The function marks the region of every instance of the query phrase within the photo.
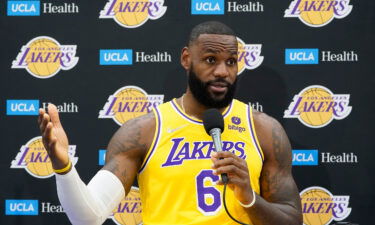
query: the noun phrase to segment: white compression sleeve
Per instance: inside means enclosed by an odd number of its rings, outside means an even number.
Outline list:
[[[121,182],[111,171],[101,170],[93,177],[87,186],[81,180],[74,166],[73,166],[70,172],[64,175],[56,174],[57,191],[60,202],[70,221],[74,225],[99,225],[103,223],[123,198],[125,195],[125,191]]]

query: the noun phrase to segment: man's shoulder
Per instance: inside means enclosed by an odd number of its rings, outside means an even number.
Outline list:
[[[154,111],[153,113],[152,111],[148,113],[129,120],[125,122],[122,126],[122,127],[130,129],[145,130],[151,129],[155,127],[155,118]]]

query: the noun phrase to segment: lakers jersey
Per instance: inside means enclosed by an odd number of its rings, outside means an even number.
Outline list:
[[[219,176],[214,175],[211,167],[213,163],[210,157],[215,150],[212,139],[205,131],[202,121],[185,114],[174,99],[155,108],[156,127],[154,139],[139,172],[138,176],[142,205],[142,217],[144,225],[189,224],[237,224],[226,214],[223,204],[222,196],[223,186],[214,184],[219,180]],[[234,99],[223,113],[225,127],[222,136],[223,151],[229,151],[246,160],[249,170],[251,185],[256,193],[260,193],[259,179],[263,162],[263,154],[261,150],[255,133],[251,107]],[[252,224],[245,210],[240,206],[231,189],[227,187],[226,198],[228,210],[235,218],[245,223]]]

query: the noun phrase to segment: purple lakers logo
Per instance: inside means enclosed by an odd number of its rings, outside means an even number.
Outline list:
[[[262,45],[260,44],[247,44],[237,37],[238,45],[238,74],[236,75],[240,75],[245,69],[251,70],[255,69],[261,65],[265,57],[261,56]]]
[[[24,169],[32,176],[39,178],[48,178],[54,175],[52,165],[49,157],[43,145],[41,136],[33,138],[21,147],[20,151],[12,162],[10,168],[15,169]],[[74,165],[78,162],[78,157],[75,157],[75,153],[76,145],[69,145],[68,153],[71,160]]]
[[[352,9],[352,5],[349,6],[350,0],[293,0],[288,8],[285,12],[284,17],[295,18],[295,17],[299,18],[302,22],[308,26],[313,27],[321,27],[326,25],[330,23],[334,18],[341,19],[345,17],[351,13]]]
[[[119,225],[141,225],[142,223],[142,219],[141,214],[142,210],[142,206],[141,202],[139,189],[135,187],[132,187],[130,191],[127,195],[120,203],[114,211],[112,216],[110,216],[115,223]]]
[[[348,217],[351,212],[351,208],[349,208],[349,196],[340,196],[334,195],[324,188],[316,186],[310,187],[302,191],[300,194],[303,216],[303,223],[306,225],[314,225],[318,224],[325,225],[330,224],[333,220],[337,221],[341,221]]]
[[[167,9],[164,5],[164,0],[109,0],[100,14],[99,18],[104,19],[113,19],[121,26],[127,28],[135,28],[141,26],[149,20],[149,19],[154,20],[158,19],[164,15]]]
[[[22,47],[20,52],[17,56],[16,60],[13,61],[11,68],[16,69],[26,69],[29,73],[35,77],[44,79],[45,78],[49,78],[57,74],[61,70],[69,70],[73,68],[78,62],[79,58],[75,56],[77,47],[76,45],[62,45],[54,39],[50,37],[45,36],[41,36],[33,39],[23,46]]]
[[[116,91],[113,95],[110,95],[107,102],[99,113],[99,118],[110,118],[114,120],[118,124],[121,126],[124,123],[129,120],[148,113],[151,112],[152,108],[157,106],[163,103],[164,95],[149,95],[142,89],[138,87],[134,86],[125,86]]]
[[[299,94],[294,96],[293,102],[289,106],[288,110],[285,110],[284,114],[284,118],[298,118],[300,122],[309,127],[314,128],[320,128],[328,125],[334,119],[341,120],[347,117],[351,113],[352,108],[349,104],[350,94],[333,94],[328,88],[318,85],[314,85],[306,88],[302,90]]]
[[[184,138],[175,138],[171,140],[173,144],[169,152],[170,152],[164,164],[162,164],[162,167],[181,165],[185,160],[200,159],[208,159],[211,157],[211,153],[216,150],[212,141],[206,141],[188,142],[184,141]],[[246,159],[245,150],[245,142],[237,142],[223,141],[223,148],[222,146],[223,151],[229,151],[241,158]]]

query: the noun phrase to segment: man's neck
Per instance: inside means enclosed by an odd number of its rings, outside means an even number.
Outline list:
[[[192,117],[194,117],[200,120],[202,120],[203,112],[210,108],[206,106],[197,101],[197,100],[190,91],[185,92],[180,98],[177,99],[177,102],[186,114]],[[227,107],[223,107],[223,108],[218,109],[222,114],[226,108]]]

